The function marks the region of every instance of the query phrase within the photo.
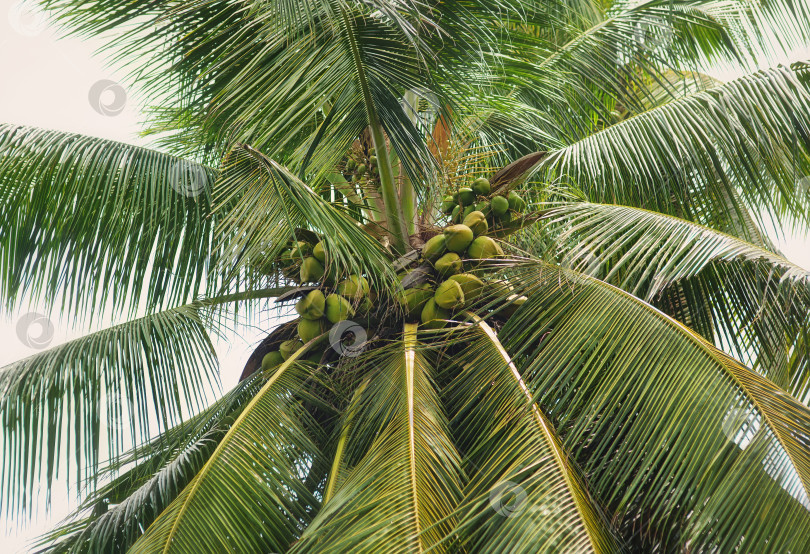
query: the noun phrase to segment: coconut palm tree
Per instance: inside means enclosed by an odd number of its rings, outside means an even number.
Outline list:
[[[32,297],[81,322],[111,326],[2,368],[0,383],[3,428],[0,497],[7,514],[31,513],[31,499],[63,470],[84,493],[77,512],[40,542],[44,552],[810,552],[810,273],[787,260],[762,231],[770,220],[781,228],[807,229],[810,210],[810,65],[754,70],[771,55],[808,43],[809,5],[800,1],[712,2],[695,0],[603,1],[598,0],[397,2],[200,0],[107,2],[49,0],[43,3],[70,32],[88,36],[112,32],[111,49],[151,97],[146,133],[154,135],[156,151],[74,134],[8,124],[0,125],[0,283],[7,308]],[[206,405],[218,365],[209,335],[233,330],[243,315],[289,312],[297,318],[266,330],[235,387]],[[705,72],[720,63],[746,69],[735,81],[719,82]]]

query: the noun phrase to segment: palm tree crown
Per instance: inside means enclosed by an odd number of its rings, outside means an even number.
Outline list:
[[[42,5],[73,34],[116,34],[111,48],[151,96],[146,133],[154,135],[157,151],[68,133],[0,123],[0,285],[8,308],[30,296],[90,324],[112,311],[114,325],[12,364],[0,371],[0,500],[9,515],[24,513],[40,484],[49,491],[57,471],[66,469],[85,493],[76,513],[39,541],[42,552],[810,552],[810,273],[786,259],[762,231],[766,223],[806,230],[810,213],[810,64],[754,70],[777,53],[810,43],[810,4],[802,1],[598,0],[520,1],[199,0],[108,2],[45,0]],[[238,384],[210,405],[205,399],[218,367],[209,334],[230,330],[239,314],[293,309],[297,319],[273,328],[250,356]],[[725,84],[706,74],[719,63],[748,70]],[[102,423],[112,416],[128,423],[117,428]]]

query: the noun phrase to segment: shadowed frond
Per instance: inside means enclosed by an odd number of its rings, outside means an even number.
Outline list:
[[[607,284],[546,265],[529,264],[515,272],[529,298],[499,335],[516,362],[525,368],[523,374],[535,398],[563,437],[564,444],[583,468],[595,495],[606,507],[624,535],[634,537],[631,547],[645,549],[644,545],[659,544],[664,551],[688,546],[697,550],[800,551],[806,546],[803,531],[810,523],[810,410],[766,379],[723,354],[693,332],[639,300]]]
[[[137,462],[136,466],[85,498],[71,520],[40,539],[39,546],[44,546],[41,552],[56,554],[86,552],[124,553],[138,539],[154,520],[179,494],[207,461],[234,420],[267,379],[267,374],[255,374],[252,378],[242,381],[213,405],[190,420],[170,430],[151,442],[148,449],[138,449],[129,454],[129,464]]]
[[[211,244],[214,221],[210,216],[210,192],[217,173],[211,168],[165,154],[104,139],[2,123],[0,132],[0,299],[8,308],[25,297],[41,298],[51,306],[61,297],[64,312],[94,318],[106,308],[133,315],[143,294],[147,310],[185,303],[199,294],[214,257]]]
[[[212,551],[260,552],[285,551],[311,519],[319,501],[305,484],[306,476],[318,454],[317,439],[311,434],[319,427],[301,406],[299,398],[305,381],[312,376],[310,365],[302,365],[298,360],[307,351],[308,345],[301,348],[280,366],[233,423],[213,453],[194,478],[152,524],[129,552],[179,552],[198,553],[201,545]]]
[[[446,391],[455,405],[454,427],[458,445],[465,453],[466,471],[471,477],[465,500],[459,507],[459,523],[455,530],[463,539],[470,552],[617,552],[622,550],[614,532],[590,493],[576,465],[570,459],[552,425],[536,405],[517,368],[489,325],[474,316],[474,327],[456,339],[468,344],[456,362],[461,367]]]
[[[452,528],[452,513],[460,497],[463,478],[459,457],[448,434],[446,421],[431,378],[431,360],[417,342],[416,324],[406,324],[402,342],[351,365],[354,369],[365,368],[373,372],[369,384],[360,396],[359,406],[352,422],[341,472],[346,475],[291,552],[399,552],[448,551],[448,545],[438,543]]]

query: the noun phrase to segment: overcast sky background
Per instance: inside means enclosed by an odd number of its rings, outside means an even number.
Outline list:
[[[126,75],[105,65],[103,57],[94,53],[102,46],[101,41],[70,39],[58,39],[58,33],[43,20],[18,9],[19,3],[13,0],[0,0],[0,122],[15,123],[86,134],[149,147],[148,141],[138,136],[142,98],[136,85],[127,82]],[[34,512],[41,514],[31,522],[1,520],[0,549],[3,553],[23,552],[28,541],[51,528],[68,514],[74,503],[63,483],[56,483],[51,513],[45,517],[42,505]],[[247,357],[266,331],[254,328],[216,343],[222,367],[222,382],[225,391],[235,384]],[[0,312],[0,336],[5,337],[0,354],[0,367],[38,352],[18,340],[16,330],[20,315],[27,312],[43,312],[42,307],[28,304],[16,313]],[[88,96],[93,86],[103,79],[122,84],[126,96],[124,104],[117,115],[103,115],[91,103]],[[807,236],[793,233],[786,237],[772,235],[787,257],[806,268],[810,268],[810,242]],[[52,316],[55,334],[50,347],[85,334],[83,329],[74,329],[70,322]],[[102,104],[110,106],[121,100],[120,89],[109,88],[100,99]],[[789,60],[810,59],[810,49],[790,54]],[[715,77],[726,79],[734,77],[733,69],[716,72]]]

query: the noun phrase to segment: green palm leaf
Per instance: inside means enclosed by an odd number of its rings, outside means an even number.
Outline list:
[[[111,482],[85,498],[71,520],[40,539],[39,546],[44,546],[42,552],[63,553],[92,551],[105,552],[126,552],[152,522],[178,495],[208,460],[234,420],[267,379],[266,374],[258,374],[241,382],[213,405],[190,420],[170,430],[151,442],[148,449],[137,449],[121,463],[137,463],[136,467],[115,478]]]
[[[106,307],[133,315],[144,293],[147,310],[180,304],[198,295],[215,256],[211,246],[214,221],[210,216],[210,190],[217,173],[209,167],[157,152],[112,141],[63,132],[4,124],[0,126],[0,252],[0,277],[2,300],[8,307],[29,295],[53,304],[62,297],[66,311],[92,318]]]
[[[810,524],[810,449],[810,410],[770,382],[717,350],[699,336],[639,300],[607,284],[546,266],[529,265],[518,272],[531,298],[505,326],[500,337],[518,363],[525,364],[524,377],[540,406],[560,431],[565,445],[583,468],[597,498],[607,506],[623,533],[631,533],[636,517],[644,517],[646,532],[633,535],[636,549],[655,542],[666,549],[689,547],[703,549],[762,551],[800,550],[805,547],[801,530]]]
[[[133,546],[130,552],[198,552],[201,544],[213,551],[229,551],[256,552],[285,550],[311,518],[319,502],[305,483],[306,474],[318,453],[316,432],[319,425],[303,410],[297,397],[310,374],[308,367],[297,362],[306,350],[306,345],[284,362],[244,409],[203,467],[177,497],[161,514]]]
[[[657,305],[669,313],[670,306],[680,309],[686,304],[692,307],[688,314],[672,312],[681,322],[701,325],[699,312],[708,313],[712,322],[707,333],[706,327],[696,327],[708,340],[727,345],[730,352],[749,363],[782,387],[801,398],[805,396],[804,388],[793,389],[796,376],[787,368],[792,349],[803,348],[798,341],[810,306],[810,272],[771,251],[707,227],[670,216],[624,206],[577,203],[551,209],[547,214],[552,224],[564,230],[558,237],[563,264],[602,279]],[[676,284],[684,299],[672,305],[672,294],[662,292]]]
[[[585,203],[574,203],[549,209],[545,214],[549,222],[563,228],[557,239],[560,249],[564,250],[562,263],[579,271],[583,270],[649,301],[665,288],[682,279],[697,275],[712,263],[741,261],[760,262],[777,272],[779,282],[791,287],[800,294],[810,293],[810,272],[771,251],[702,225],[667,215],[627,206]]]
[[[806,222],[808,201],[796,183],[801,176],[810,173],[810,121],[805,117],[810,111],[810,93],[790,69],[778,68],[743,77],[719,87],[673,101],[612,126],[548,155],[538,166],[538,172],[547,182],[559,178],[569,179],[580,188],[591,201],[631,205],[700,221],[701,212],[722,213],[733,194],[733,186],[739,186],[744,206],[761,209],[797,222]],[[721,206],[714,198],[724,198]]]
[[[491,327],[477,317],[474,330],[465,334],[463,341],[469,344],[458,363],[462,368],[448,387],[447,394],[456,398],[459,445],[467,454],[467,472],[471,477],[465,500],[460,506],[456,532],[465,538],[470,552],[556,552],[565,551],[588,552],[617,552],[622,550],[604,514],[591,496],[581,474],[565,450],[552,425],[536,405],[518,370]],[[506,502],[511,494],[513,503]]]
[[[223,176],[215,188],[216,210],[224,212],[217,230],[223,248],[222,267],[232,279],[244,276],[245,271],[255,279],[277,281],[279,276],[273,271],[262,273],[295,236],[296,228],[308,228],[324,234],[325,247],[330,256],[326,271],[343,269],[332,277],[337,279],[342,275],[367,273],[372,280],[379,283],[392,282],[394,277],[390,265],[390,257],[377,240],[358,226],[349,213],[336,204],[328,202],[284,168],[250,147],[244,146],[235,150],[223,166]]]
[[[109,455],[114,459],[125,449],[150,437],[150,413],[157,419],[158,427],[168,427],[184,414],[201,407],[206,389],[216,382],[216,356],[195,305],[186,305],[112,327],[66,343],[0,369],[0,412],[3,421],[2,494],[6,508],[25,507],[38,479],[44,479],[48,489],[61,463],[73,459],[76,483],[94,479],[99,461],[99,442],[104,439]],[[71,456],[63,455],[69,448]]]
[[[355,363],[352,367],[365,367],[373,370],[369,384],[360,397],[360,407],[354,419],[341,469],[345,477],[291,551],[296,552],[369,552],[392,551],[400,552],[447,551],[449,547],[438,543],[452,528],[452,511],[461,494],[462,476],[459,457],[453,446],[431,377],[431,360],[418,344],[415,324],[406,324],[402,342]]]

